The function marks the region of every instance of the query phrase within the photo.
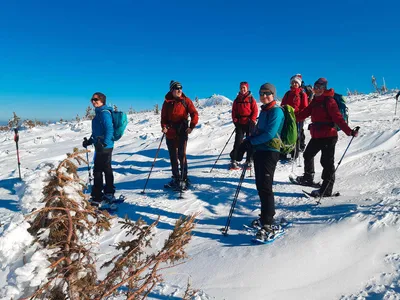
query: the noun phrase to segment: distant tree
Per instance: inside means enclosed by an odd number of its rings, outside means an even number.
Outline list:
[[[13,112],[13,118],[11,118],[8,122],[8,126],[10,129],[13,128],[17,128],[19,126],[21,118],[17,116],[15,112]]]
[[[61,117],[59,122],[61,123],[64,122],[64,121]]]
[[[157,104],[154,106],[155,108],[154,112],[157,116],[159,113],[159,105]]]
[[[93,119],[94,114],[93,113],[93,108],[90,106],[89,105],[86,109],[85,115],[84,119],[89,120]]]
[[[198,107],[199,107],[199,100],[197,96],[195,98],[195,106]]]
[[[118,107],[115,105],[113,105],[113,109],[114,111],[118,111]]]
[[[128,113],[130,115],[135,113],[135,112],[132,106],[130,106]]]
[[[75,120],[78,122],[80,122],[80,119],[79,114],[77,114]]]

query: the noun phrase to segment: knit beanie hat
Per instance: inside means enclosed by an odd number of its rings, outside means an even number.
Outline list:
[[[178,87],[182,88],[182,87],[181,83],[177,81],[171,80],[170,83],[170,91],[171,91]]]
[[[316,85],[320,85],[325,87],[325,89],[327,89],[327,85],[328,83],[327,79],[323,78],[319,78],[314,84],[314,86]]]
[[[246,86],[247,88],[247,90],[249,90],[249,86],[248,82],[243,81],[243,82],[240,83],[240,89],[242,86]]]
[[[293,76],[290,79],[290,84],[294,81],[298,83],[300,87],[302,83],[302,76],[301,74],[297,74]]]
[[[269,83],[264,83],[266,84],[261,85],[260,89],[258,90],[261,91],[259,92],[268,90],[273,93],[275,99],[277,95],[276,93],[276,89],[275,86]]]

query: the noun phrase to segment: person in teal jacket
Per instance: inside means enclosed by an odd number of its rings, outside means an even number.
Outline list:
[[[92,122],[92,133],[89,139],[84,138],[83,147],[88,148],[86,147],[93,144],[95,148],[94,165],[93,171],[94,183],[91,193],[91,200],[92,204],[99,204],[102,200],[112,201],[114,198],[115,189],[113,171],[111,166],[112,154],[114,143],[113,138],[114,130],[111,112],[112,108],[106,105],[106,97],[103,93],[97,92],[93,94],[91,100],[92,104],[95,109],[95,116]],[[103,184],[103,173],[105,178],[105,187]]]
[[[244,155],[244,151],[250,148],[254,151],[254,162],[256,185],[261,204],[261,214],[259,219],[253,221],[252,225],[260,230],[256,233],[256,239],[267,240],[282,230],[279,225],[274,224],[275,207],[274,194],[272,188],[274,174],[280,154],[281,141],[279,137],[281,133],[284,122],[284,114],[282,108],[278,106],[275,99],[276,95],[276,89],[274,85],[267,83],[261,86],[259,92],[259,97],[262,104],[258,122],[252,135],[245,139],[241,145],[240,155]]]

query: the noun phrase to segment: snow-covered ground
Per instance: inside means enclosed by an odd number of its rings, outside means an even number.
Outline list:
[[[191,213],[201,212],[192,242],[188,246],[189,261],[164,272],[165,282],[150,294],[151,299],[177,299],[182,296],[189,276],[193,287],[202,290],[197,299],[400,299],[400,246],[399,223],[400,173],[400,119],[394,115],[394,94],[382,95],[370,94],[348,98],[351,127],[360,126],[360,136],[354,139],[338,171],[334,190],[339,190],[343,196],[324,199],[318,207],[314,200],[303,197],[302,187],[289,184],[288,175],[292,172],[302,175],[302,166],[278,163],[274,186],[278,218],[283,217],[292,221],[293,225],[282,238],[269,245],[255,245],[250,242],[251,236],[242,230],[242,225],[256,218],[259,212],[259,201],[253,177],[246,175],[233,217],[229,236],[223,236],[219,230],[225,223],[240,176],[240,171],[228,171],[229,154],[233,143],[232,139],[212,172],[210,170],[234,128],[230,118],[230,105],[223,96],[218,96],[225,105],[214,106],[210,99],[201,100],[199,124],[190,136],[187,151],[192,188],[180,201],[175,193],[163,189],[163,184],[169,181],[171,175],[167,149],[164,141],[145,193],[141,194],[162,135],[159,123],[160,116],[151,112],[131,115],[126,134],[116,145],[113,155],[116,189],[127,197],[127,201],[120,205],[117,215],[122,218],[126,215],[135,220],[140,216],[149,223],[161,216],[156,234],[154,247],[161,245],[178,217]],[[34,286],[40,279],[47,264],[42,254],[33,254],[30,244],[32,239],[26,230],[27,226],[23,215],[40,206],[41,192],[49,168],[59,162],[74,147],[81,147],[82,138],[90,135],[90,122],[58,124],[20,131],[20,147],[22,182],[18,180],[15,145],[12,132],[0,133],[0,278],[0,299],[17,299],[25,295],[28,286]],[[100,237],[98,251],[99,264],[111,256],[114,249],[110,246],[125,237],[115,219],[114,228]],[[351,138],[340,132],[336,152],[336,163],[340,159]],[[87,169],[83,165],[78,172],[83,179],[87,179]],[[318,155],[316,162],[318,179],[321,171]],[[28,264],[23,258],[30,257]]]

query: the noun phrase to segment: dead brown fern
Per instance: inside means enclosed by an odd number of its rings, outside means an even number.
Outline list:
[[[149,226],[140,218],[136,221],[132,221],[127,218],[119,222],[126,233],[127,240],[117,243],[116,248],[118,254],[103,264],[102,268],[107,267],[111,269],[103,280],[99,280],[97,274],[95,266],[95,257],[90,244],[86,244],[81,240],[84,234],[99,234],[104,230],[109,230],[111,216],[105,211],[100,211],[91,206],[83,197],[77,199],[69,194],[72,186],[79,196],[83,196],[83,190],[84,186],[78,176],[75,161],[79,164],[88,162],[79,156],[86,152],[75,149],[72,154],[67,154],[67,159],[63,160],[56,169],[50,171],[51,177],[43,192],[45,196],[44,201],[46,205],[27,216],[31,221],[30,232],[43,247],[54,251],[51,257],[47,282],[38,289],[29,299],[69,299],[73,300],[98,299],[105,299],[112,295],[124,293],[127,299],[144,299],[155,286],[164,280],[158,271],[171,267],[186,260],[187,255],[184,249],[191,239],[197,214],[180,218],[161,249],[150,252],[154,229],[158,223],[159,219]],[[39,238],[44,231],[48,231],[48,237],[44,239]]]

